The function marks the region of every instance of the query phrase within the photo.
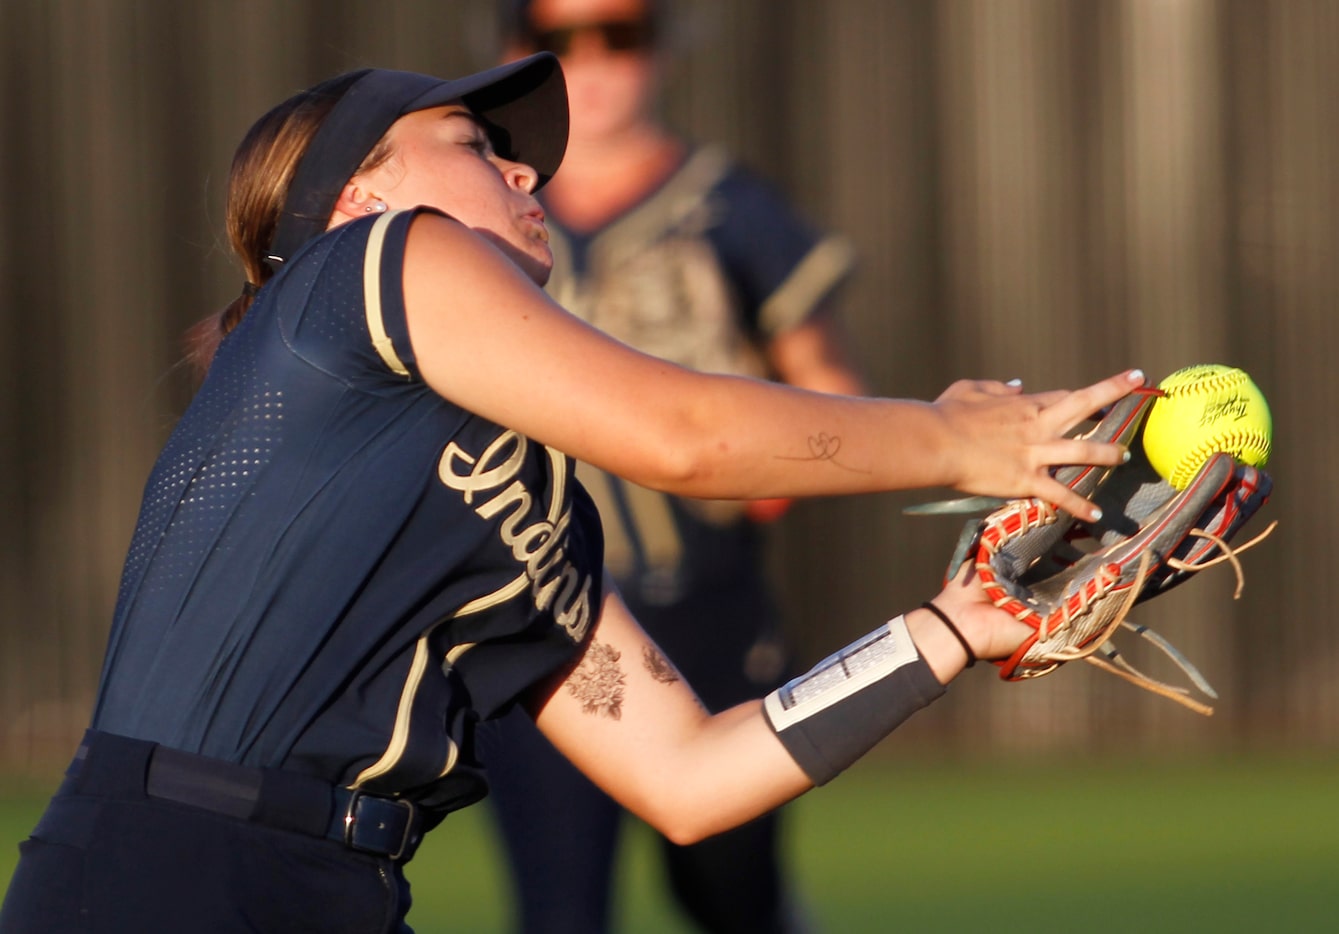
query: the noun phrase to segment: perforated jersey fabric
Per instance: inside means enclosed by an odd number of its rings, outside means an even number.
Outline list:
[[[410,790],[424,803],[479,796],[483,790],[471,748],[472,723],[505,710],[524,688],[570,659],[599,612],[602,547],[598,515],[565,456],[460,408],[432,392],[418,373],[405,322],[402,282],[404,246],[413,211],[354,221],[311,242],[261,292],[240,325],[225,339],[204,383],[151,471],[123,575],[94,715],[94,728],[245,764],[292,769],[389,793]]]

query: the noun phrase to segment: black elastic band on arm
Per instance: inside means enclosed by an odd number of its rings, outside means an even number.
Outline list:
[[[922,602],[921,607],[928,610],[940,619],[959,642],[965,651],[967,658],[966,668],[974,666],[977,661],[974,651],[961,632],[945,613],[931,601]]]

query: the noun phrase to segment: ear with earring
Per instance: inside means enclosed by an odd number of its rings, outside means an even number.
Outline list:
[[[384,202],[379,200],[375,200],[365,205],[364,210],[367,213],[382,213],[388,210],[388,205]]]

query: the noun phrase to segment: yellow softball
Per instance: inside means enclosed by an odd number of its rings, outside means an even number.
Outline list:
[[[1270,455],[1272,435],[1272,418],[1265,398],[1248,374],[1240,369],[1218,364],[1206,364],[1183,368],[1169,375],[1158,387],[1166,394],[1154,402],[1143,431],[1144,452],[1154,469],[1175,488],[1184,489],[1212,453],[1230,452],[1239,462],[1258,467],[1266,463]]]

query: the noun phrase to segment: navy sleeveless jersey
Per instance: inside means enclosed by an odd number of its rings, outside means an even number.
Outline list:
[[[565,456],[451,404],[422,383],[408,338],[402,284],[404,247],[413,211],[354,221],[312,242],[263,290],[239,326],[223,341],[207,378],[164,449],[148,481],[119,594],[94,717],[94,728],[251,765],[288,768],[384,792],[409,793],[428,804],[482,792],[469,742],[473,721],[505,710],[526,687],[571,659],[599,613],[601,546],[599,518]]]

